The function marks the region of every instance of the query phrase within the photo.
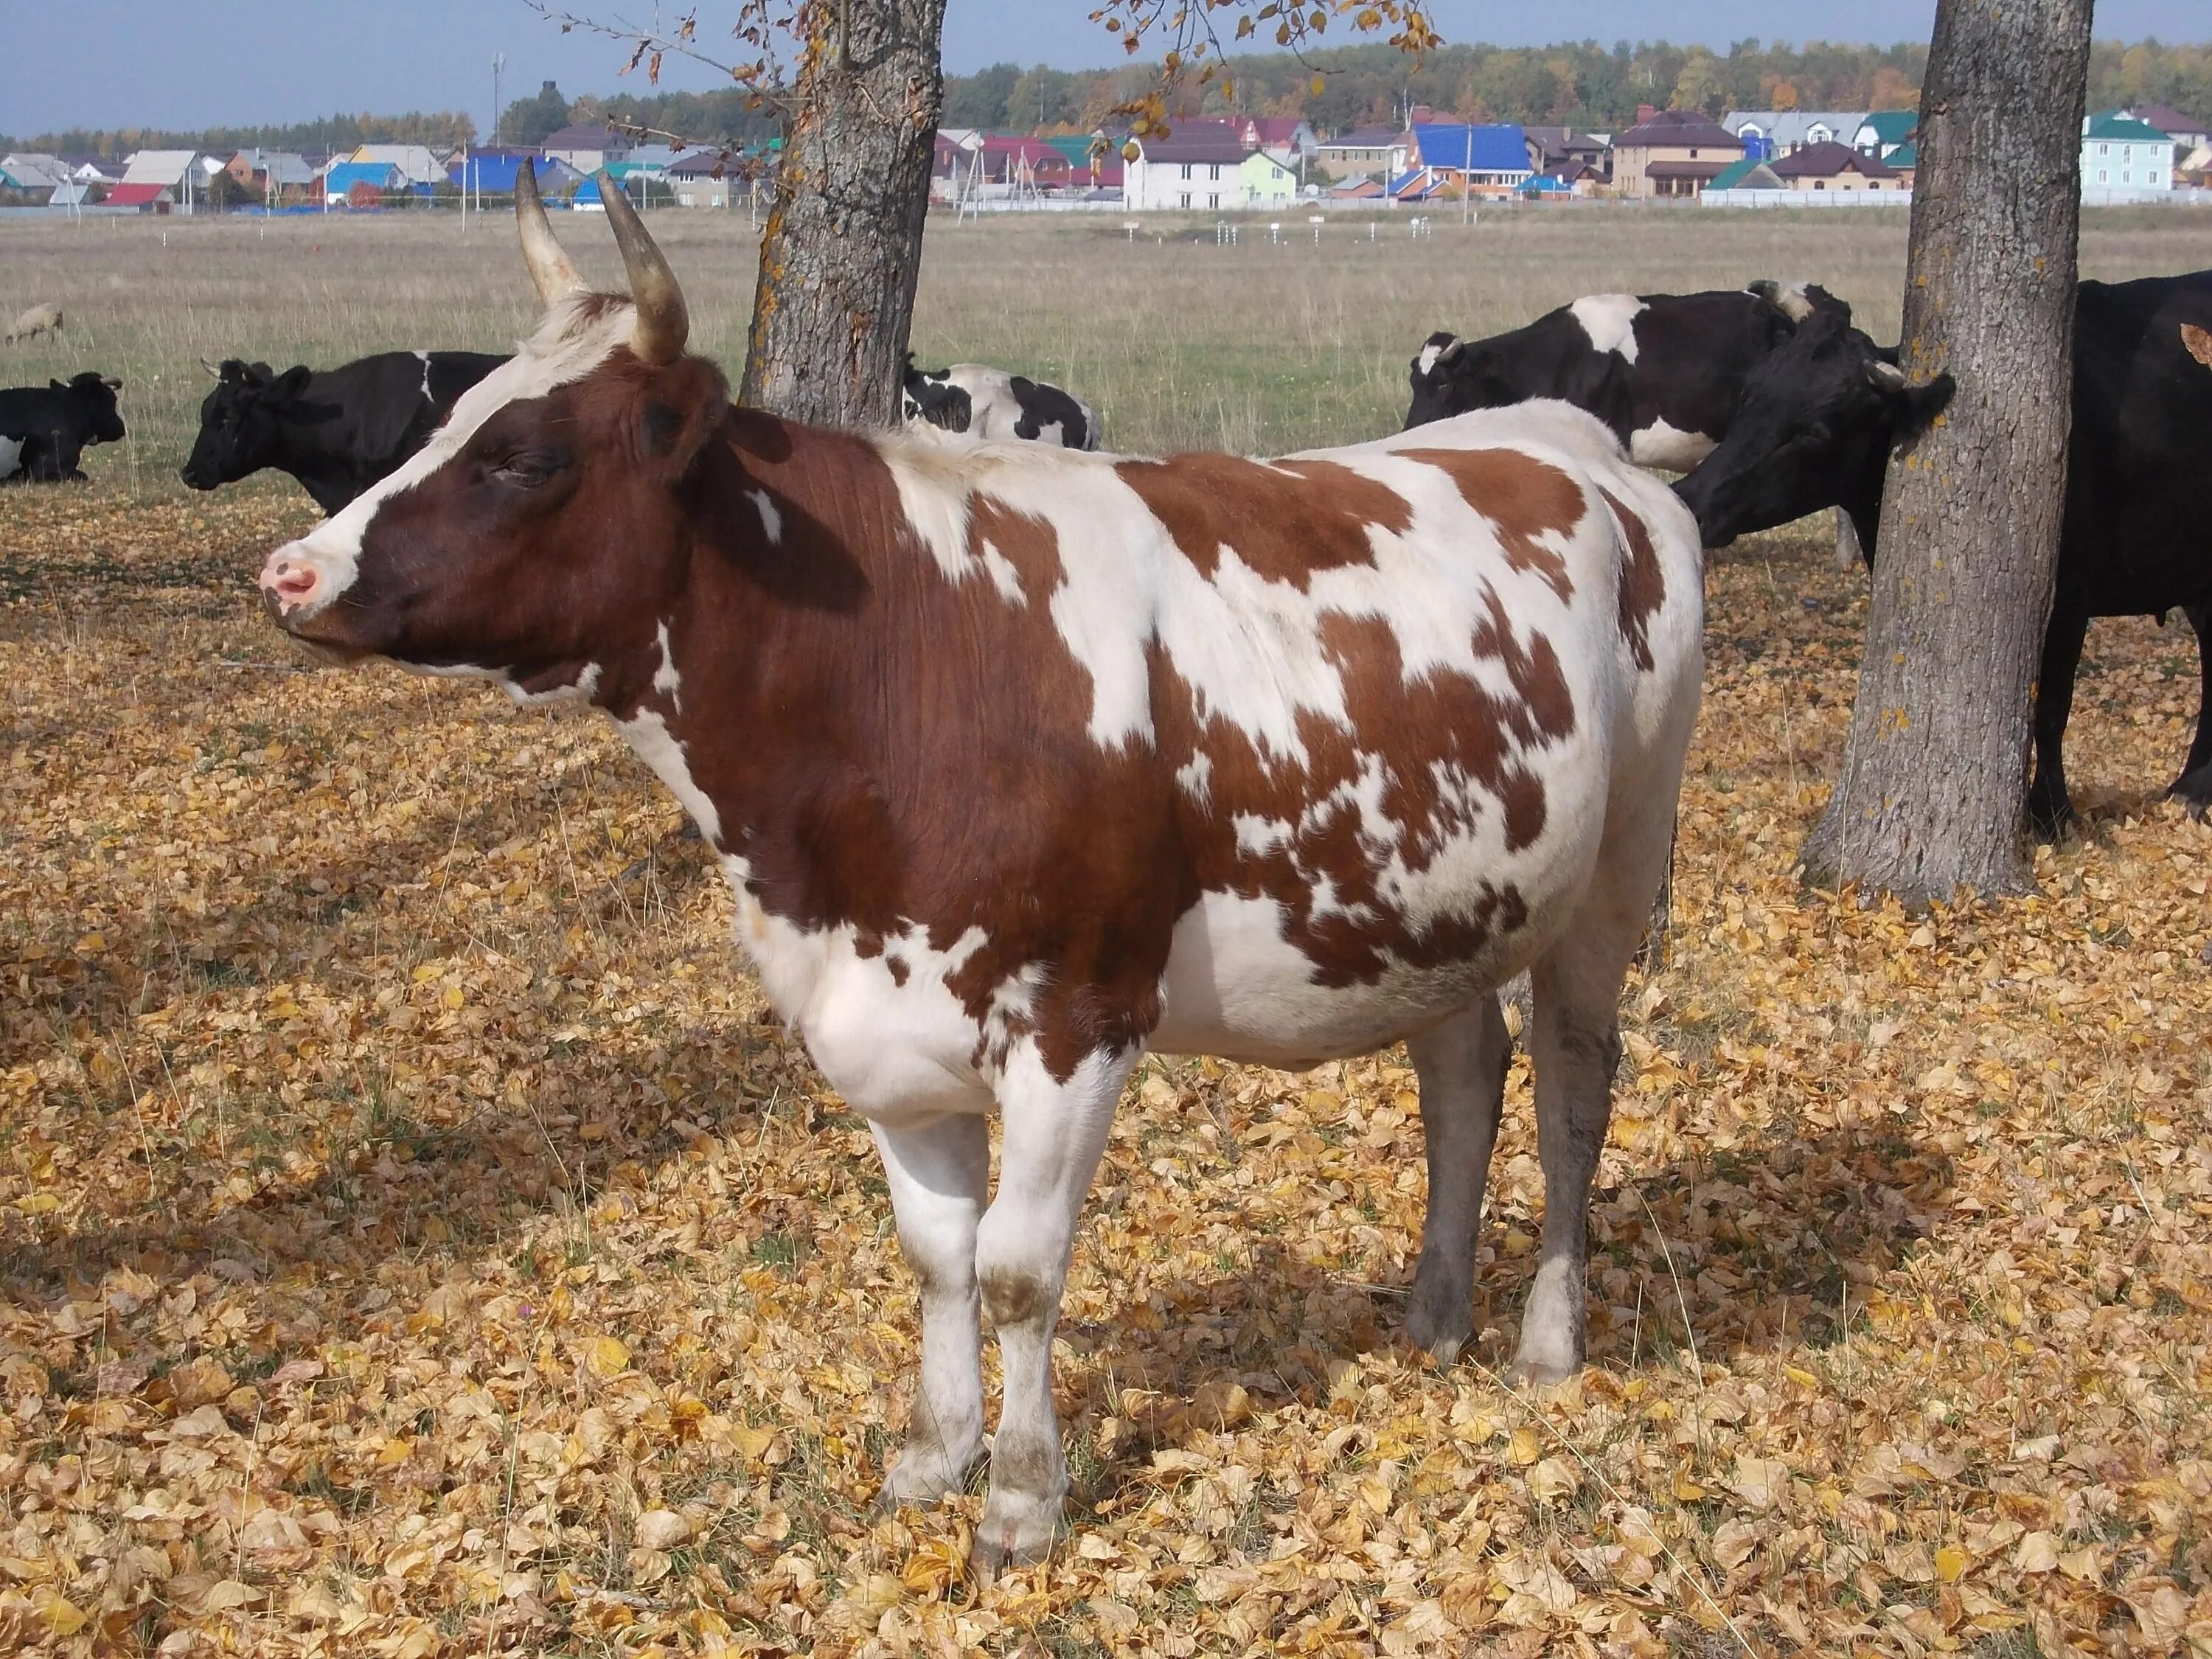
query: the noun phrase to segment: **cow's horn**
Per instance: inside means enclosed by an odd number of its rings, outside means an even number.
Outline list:
[[[222,376],[221,368],[203,357],[198,360],[202,367],[212,376],[220,381]]]
[[[1907,378],[1900,368],[1880,359],[1874,359],[1867,364],[1868,379],[1878,387],[1888,391],[1902,390],[1907,385]]]
[[[516,173],[515,204],[519,234],[524,258],[543,305],[549,308],[584,287],[574,269],[551,232],[536,178],[533,162],[525,157]]]
[[[627,270],[636,314],[631,348],[642,361],[655,364],[671,362],[683,353],[688,335],[688,310],[677,278],[619,185],[604,169],[596,175],[606,212]]]

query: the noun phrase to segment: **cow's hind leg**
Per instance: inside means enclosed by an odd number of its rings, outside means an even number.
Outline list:
[[[998,1332],[1005,1397],[991,1455],[989,1491],[973,1549],[973,1567],[987,1581],[1005,1566],[1038,1560],[1048,1553],[1059,1524],[1068,1480],[1051,1386],[1051,1347],[1079,1212],[1107,1140],[1115,1103],[1139,1052],[1093,1052],[1064,1079],[1053,1076],[1032,1045],[1012,1055],[998,1088],[1004,1126],[998,1189],[979,1226],[976,1267],[983,1310]]]
[[[1588,1201],[1609,1121],[1611,1088],[1621,1050],[1617,1018],[1621,989],[1664,872],[1672,833],[1678,770],[1660,780],[1666,787],[1634,796],[1608,828],[1588,895],[1559,942],[1532,969],[1534,1012],[1532,1043],[1539,1147],[1546,1194],[1540,1249],[1511,1375],[1517,1380],[1550,1383],[1579,1370],[1585,1354]]]
[[[1498,998],[1493,995],[1407,1042],[1408,1051],[1416,1071],[1429,1179],[1423,1238],[1407,1317],[1407,1339],[1449,1364],[1471,1335],[1474,1257],[1511,1045]]]
[[[2185,613],[2196,633],[2200,655],[2200,703],[2196,735],[2181,775],[2168,793],[2185,802],[2192,815],[2203,819],[2212,811],[2212,605],[2185,607]]]
[[[912,1404],[906,1446],[886,1474],[879,1504],[885,1508],[901,1502],[925,1503],[960,1489],[982,1448],[982,1413],[975,1239],[988,1188],[988,1129],[983,1115],[945,1115],[920,1127],[875,1127],[905,1258],[920,1291],[922,1332],[920,1384]]]

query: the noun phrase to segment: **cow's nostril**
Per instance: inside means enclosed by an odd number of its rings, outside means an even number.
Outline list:
[[[275,566],[265,586],[279,598],[289,600],[298,600],[311,595],[319,582],[319,574],[312,568],[284,562]]]

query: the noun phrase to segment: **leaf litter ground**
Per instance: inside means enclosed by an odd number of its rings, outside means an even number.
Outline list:
[[[2211,1256],[2212,835],[2158,798],[2185,749],[2197,688],[2190,638],[2142,620],[2099,624],[2073,736],[2086,838],[2038,857],[2034,898],[1919,916],[1800,890],[1792,860],[1839,750],[1863,621],[1863,586],[1802,538],[1766,538],[1716,564],[1706,705],[1683,805],[1668,958],[1628,988],[1626,1064],[1594,1216],[1592,1366],[1577,1383],[1535,1395],[1500,1388],[1540,1213],[1525,1066],[1516,1062],[1483,1240],[1484,1330],[1470,1361],[1439,1374],[1396,1340],[1424,1187],[1413,1077],[1400,1053],[1297,1076],[1200,1062],[1150,1062],[1133,1085],[1079,1239],[1057,1369],[1078,1492],[1054,1562],[978,1590],[959,1569],[979,1498],[874,1520],[869,1504],[908,1407],[916,1312],[869,1142],[766,1008],[727,945],[727,897],[673,808],[604,725],[381,669],[308,672],[260,620],[244,573],[305,516],[267,499],[132,504],[74,491],[12,496],[0,564],[0,1644],[10,1651],[260,1655],[1160,1653],[2212,1653]]]

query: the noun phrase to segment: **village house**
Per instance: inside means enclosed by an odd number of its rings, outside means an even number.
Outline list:
[[[1295,151],[1274,152],[1263,149],[1247,155],[1238,172],[1241,207],[1261,210],[1286,209],[1295,202],[1300,187],[1298,173],[1286,158]]]
[[[1912,139],[1917,130],[1918,114],[1915,109],[1871,112],[1865,117],[1848,142],[1855,148],[1889,161],[1893,152]]]
[[[222,169],[244,190],[264,201],[277,206],[298,205],[320,199],[321,182],[303,157],[295,153],[252,149],[237,151]]]
[[[1528,125],[1523,128],[1532,167],[1537,173],[1553,175],[1565,182],[1602,177],[1609,160],[1610,146],[1603,137],[1567,127],[1553,125]]]
[[[1898,191],[1902,188],[1893,168],[1877,158],[1835,140],[1804,145],[1770,164],[1772,173],[1795,191]]]
[[[2116,112],[2107,111],[2087,116],[2083,124],[2081,158],[2081,179],[2085,198],[2104,203],[2164,198],[2173,184],[2173,141],[2166,132]]]
[[[1856,135],[1868,118],[1865,112],[1752,110],[1731,111],[1723,117],[1720,125],[1741,143],[1746,155],[1772,161],[1816,143],[1839,143],[1856,148]]]
[[[193,177],[195,153],[190,150],[140,150],[127,158],[122,179],[109,191],[106,204],[117,207],[135,207],[143,211],[166,213],[175,206],[199,197],[202,181]]]
[[[1248,154],[1239,138],[1224,137],[1189,137],[1179,132],[1166,138],[1132,139],[1137,153],[1125,167],[1125,201],[1132,211],[1179,210],[1216,211],[1240,207],[1243,186],[1242,172]]]
[[[1790,187],[1787,181],[1777,174],[1772,165],[1762,158],[1747,155],[1730,165],[1707,183],[1704,194],[1708,198],[1724,192],[1743,191],[1784,191]]]
[[[561,161],[586,177],[612,161],[627,159],[633,147],[627,138],[603,124],[572,124],[550,133],[540,148],[546,155]]]
[[[1745,143],[1717,123],[1695,111],[1656,110],[1647,105],[1641,107],[1638,123],[1614,139],[1613,184],[1615,193],[1632,199],[1677,199],[1698,197],[1706,184],[1745,155]]]
[[[1316,144],[1314,166],[1320,173],[1331,179],[1365,177],[1394,178],[1404,171],[1408,141],[1406,134],[1397,129],[1378,126],[1356,127]]]
[[[1535,174],[1524,129],[1515,124],[1490,125],[1417,123],[1410,129],[1407,171],[1422,173],[1429,191],[1504,199],[1515,194]]]

